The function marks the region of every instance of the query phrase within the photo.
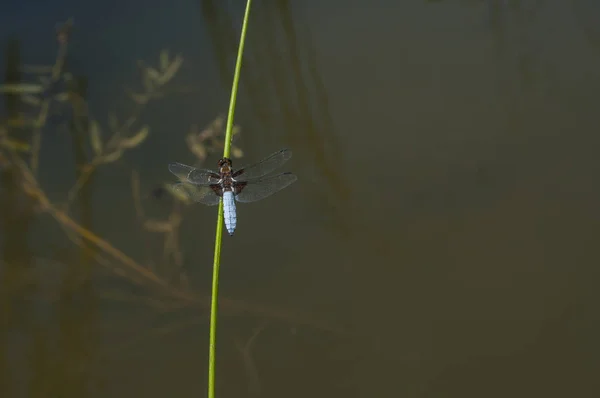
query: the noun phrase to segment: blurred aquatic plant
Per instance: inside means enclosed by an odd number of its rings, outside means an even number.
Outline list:
[[[202,131],[198,131],[197,125],[193,125],[190,131],[186,137],[186,142],[191,152],[197,157],[199,161],[203,163],[206,159],[208,155],[224,149],[224,144],[226,139],[225,132],[224,118],[220,115]],[[242,149],[232,144],[231,151],[232,158],[239,158],[243,157],[243,153]],[[231,133],[231,139],[233,144],[238,136],[241,130],[239,126],[233,126]]]
[[[160,55],[158,69],[148,66],[144,61],[138,61],[138,65],[142,75],[142,90],[134,92],[128,89],[128,94],[134,102],[134,111],[121,122],[113,112],[107,116],[107,123],[110,134],[109,138],[104,140],[101,125],[95,120],[91,120],[89,126],[90,142],[94,155],[93,159],[83,167],[83,171],[75,184],[69,192],[66,207],[70,205],[81,188],[90,176],[99,165],[114,162],[120,159],[126,150],[135,148],[144,142],[149,133],[149,127],[144,125],[131,132],[142,111],[149,102],[164,96],[166,84],[171,81],[179,70],[183,62],[183,58],[179,54],[170,60],[168,50],[163,50]]]
[[[0,91],[11,105],[6,117],[0,120],[0,170],[6,178],[1,181],[0,200],[10,191],[11,199],[2,201],[5,216],[19,215],[4,222],[6,248],[13,250],[26,244],[33,218],[41,214],[49,215],[74,244],[56,249],[67,253],[54,263],[70,269],[54,300],[71,303],[74,290],[86,297],[85,303],[94,306],[94,297],[144,305],[158,311],[170,311],[185,308],[211,308],[211,321],[216,319],[216,299],[217,289],[213,287],[213,300],[189,288],[179,241],[179,230],[184,219],[182,201],[174,199],[172,210],[165,219],[154,218],[147,215],[142,206],[141,179],[137,171],[133,170],[131,175],[133,200],[143,237],[159,235],[162,242],[158,261],[139,262],[94,232],[92,221],[92,181],[96,170],[101,167],[109,167],[126,155],[128,150],[143,146],[152,129],[141,121],[142,112],[149,102],[163,98],[184,61],[182,56],[171,57],[166,49],[161,52],[156,67],[140,60],[141,88],[126,93],[133,103],[131,112],[124,115],[108,114],[105,119],[91,116],[86,97],[86,82],[84,78],[74,76],[69,72],[67,61],[72,21],[57,30],[58,49],[53,66],[19,66],[13,56],[10,70],[16,74],[0,86]],[[49,125],[51,110],[64,111],[68,106],[70,113],[70,128],[75,156],[76,181],[66,194],[66,201],[52,202],[37,177],[44,133]],[[241,128],[233,125],[234,89],[226,127],[221,116],[200,131],[193,126],[185,139],[190,150],[202,163],[211,154],[221,150],[228,156],[237,158],[243,156],[243,150],[231,143],[238,136]],[[295,325],[309,325],[316,328],[343,333],[344,329],[308,316],[223,297],[221,301],[222,310],[232,315],[249,314],[256,317],[276,319]],[[113,275],[131,282],[138,290],[122,292],[114,289],[95,291],[87,285],[93,274],[87,268],[98,264]],[[26,253],[15,256],[4,256],[1,267],[18,268]],[[11,279],[3,277],[0,287],[0,304],[4,306],[4,294],[17,294],[5,288]],[[212,359],[214,367],[214,341],[216,322],[211,322]],[[72,354],[77,357],[85,348],[75,347]],[[237,63],[234,88],[240,79]],[[69,319],[65,314],[61,325],[68,327]],[[12,286],[30,286],[26,283],[16,283]],[[222,233],[222,207],[219,214]],[[215,256],[215,263],[219,261],[220,250]],[[0,323],[9,324],[3,317]],[[8,189],[7,180],[14,189]],[[82,336],[89,332],[80,330]],[[218,276],[218,265],[214,275]]]
[[[14,139],[9,138],[7,132],[6,128],[0,127],[0,147],[10,150],[20,152],[30,152],[30,145],[26,142]]]
[[[31,142],[48,120],[38,115],[33,117],[44,124],[26,124],[32,133],[29,141],[12,138],[11,133],[15,127],[6,120],[0,124],[0,158],[4,167],[13,171],[23,192],[35,201],[37,211],[48,214],[54,218],[67,235],[76,245],[90,244],[98,250],[94,260],[119,276],[126,278],[137,285],[150,287],[162,294],[163,298],[169,298],[179,303],[175,307],[199,305],[203,307],[209,304],[205,297],[172,284],[147,266],[142,265],[101,237],[77,222],[71,214],[71,207],[53,203],[48,197],[38,180],[30,163],[22,157],[31,153]],[[142,145],[151,130],[145,124],[129,133],[138,120],[142,107],[149,102],[136,103],[133,113],[121,121],[114,115],[108,115],[107,124],[109,133],[106,139],[103,129],[97,119],[88,120],[87,104],[80,93],[73,91],[68,93],[69,99],[68,104],[77,110],[72,126],[85,132],[92,157],[79,165],[80,174],[74,186],[69,190],[68,197],[74,200],[81,189],[86,186],[84,174],[90,176],[97,167],[109,165],[124,155],[127,150]],[[132,185],[138,214],[144,229],[149,232],[165,234],[165,255],[177,258],[181,254],[177,245],[177,232],[182,219],[179,201],[175,201],[173,212],[164,220],[147,218],[141,207],[139,175],[134,171],[132,175]],[[308,324],[320,328],[339,331],[336,326],[312,320],[310,316],[301,316],[229,299],[224,299],[225,306],[237,314],[247,312],[262,316],[285,320],[295,324]],[[145,84],[147,90],[136,93],[151,100],[161,96],[155,94],[163,92],[163,84],[171,80],[183,61],[180,55],[171,60],[163,50],[157,72],[149,72],[150,78],[161,84]],[[208,154],[218,150],[213,147],[221,134],[222,118],[218,118],[205,132],[198,134]],[[28,67],[38,72],[57,71],[56,64],[64,64],[66,53],[60,50],[54,67]],[[243,156],[240,147],[230,151],[233,156]],[[240,128],[229,124],[227,130],[231,135]],[[42,101],[49,101],[48,106],[58,99],[50,97]],[[69,74],[61,68],[62,74]]]
[[[186,290],[189,287],[186,273],[183,267],[183,254],[179,244],[179,231],[182,220],[181,208],[178,201],[174,201],[174,206],[170,213],[166,219],[159,219],[148,217],[142,204],[141,195],[141,187],[139,175],[134,169],[131,176],[132,182],[132,192],[136,214],[138,222],[146,232],[156,234],[161,234],[163,238],[161,261],[162,266],[159,270],[157,265],[152,263],[152,259],[147,260],[151,263],[149,265],[157,273],[168,279],[171,283],[175,283]]]
[[[0,161],[3,167],[12,170],[18,179],[20,189],[34,200],[38,211],[51,215],[78,246],[87,241],[99,250],[95,261],[137,284],[152,286],[166,295],[189,304],[207,304],[206,300],[201,296],[171,285],[152,270],[140,264],[104,239],[77,222],[71,213],[70,207],[50,200],[37,178],[32,157],[33,143],[47,125],[49,108],[56,102],[64,102],[73,109],[72,128],[74,132],[83,133],[84,152],[88,153],[88,158],[83,157],[78,164],[79,176],[67,196],[67,204],[76,199],[95,169],[110,165],[125,156],[127,151],[142,146],[152,130],[140,121],[141,112],[150,101],[163,97],[184,61],[181,55],[171,57],[168,50],[161,51],[156,67],[139,60],[142,82],[142,89],[128,92],[134,103],[133,111],[127,115],[108,114],[105,123],[91,117],[85,95],[80,89],[81,84],[66,67],[72,20],[60,26],[57,33],[58,50],[54,64],[47,66],[19,66],[17,70],[35,75],[35,82],[8,81],[0,86],[4,94],[18,97],[20,106],[32,107],[36,112],[31,116],[21,115],[25,122],[18,126],[10,122],[22,107],[16,108],[8,118],[0,121]],[[230,143],[240,134],[241,128],[233,125],[233,108],[230,109],[225,130],[223,117],[218,117],[199,133],[194,126],[186,138],[190,150],[202,163],[206,156],[225,148],[225,154],[236,158],[244,155],[242,149]],[[181,254],[176,243],[178,239],[178,228],[182,221],[180,201],[174,201],[174,211],[164,220],[148,218],[141,205],[140,184],[140,175],[134,170],[132,174],[132,188],[137,213],[144,230],[165,235],[166,256],[177,257]],[[295,315],[225,299],[225,303],[236,312],[254,312],[281,319],[295,319]],[[300,316],[293,323],[319,325],[319,321],[314,322],[308,317]],[[49,89],[53,82],[69,82],[60,90],[56,87]],[[240,75],[238,67],[235,82],[236,86]],[[330,328],[326,322],[317,327]],[[51,91],[57,91],[55,95],[43,95]],[[33,97],[22,97],[28,93]],[[235,105],[235,92],[232,100]]]
[[[143,61],[138,61],[138,67],[142,73],[143,91],[133,91],[129,90],[129,95],[138,105],[144,105],[152,99],[164,97],[165,92],[163,88],[167,83],[171,81],[179,70],[183,62],[183,58],[178,54],[171,60],[169,56],[168,50],[163,50],[160,55],[159,64],[157,68],[148,65]]]
[[[189,150],[198,159],[197,163],[204,164],[208,156],[223,150],[225,138],[224,118],[219,116],[200,132],[196,124],[192,125],[189,132],[185,138]],[[176,184],[169,183],[165,183],[153,190],[153,196],[159,198],[163,196],[163,193],[167,192],[178,201],[186,205],[191,205],[195,203],[189,198],[194,196],[192,191],[194,188],[192,185],[183,187]],[[239,147],[232,144],[240,135],[241,128],[235,124],[232,129],[232,136],[231,155],[234,159],[243,157],[243,150]],[[175,188],[179,186],[179,190]]]
[[[44,94],[51,91],[51,86],[60,81],[72,82],[74,79],[64,67],[67,55],[68,34],[59,28],[59,49],[54,67],[27,67],[22,69],[41,75],[36,83],[9,82],[0,86],[0,90],[7,95],[18,95],[22,103],[32,107],[39,112],[30,123],[20,123],[19,128],[30,127],[32,131],[31,138],[32,144],[11,137],[9,133],[16,125],[9,121],[0,127],[0,157],[4,166],[12,169],[19,179],[21,187],[29,196],[35,199],[36,206],[40,211],[51,214],[72,241],[79,246],[92,245],[101,252],[94,256],[97,262],[111,268],[113,272],[130,279],[135,283],[153,285],[180,298],[190,299],[191,296],[174,289],[158,275],[142,266],[91,231],[90,225],[84,226],[77,223],[70,215],[70,205],[76,200],[98,167],[115,162],[123,156],[126,151],[138,147],[149,136],[149,126],[134,127],[144,106],[152,100],[162,97],[163,90],[166,84],[173,79],[184,60],[179,54],[171,60],[166,50],[161,52],[159,68],[142,67],[143,89],[132,96],[135,103],[133,112],[121,121],[113,114],[108,114],[107,127],[108,133],[104,132],[99,122],[94,119],[90,119],[87,104],[81,92],[75,89],[76,85],[67,85],[67,91],[52,95]],[[76,182],[68,192],[66,204],[61,206],[56,205],[49,200],[36,178],[35,173],[41,148],[41,133],[46,124],[50,106],[57,101],[63,101],[66,97],[73,110],[72,127],[75,139],[83,133],[84,140],[77,139],[74,143],[76,148],[80,148],[77,163],[78,173]],[[25,162],[19,152],[24,152],[32,155],[29,165]],[[148,230],[156,230],[159,224],[149,221],[145,224]],[[173,245],[173,234],[164,246],[168,249]],[[91,150],[87,151],[80,145],[86,143]],[[112,263],[115,259],[120,262],[120,266]],[[86,156],[85,152],[92,153],[91,159]],[[27,120],[26,116],[20,115],[23,120]],[[50,72],[50,77],[44,76]]]

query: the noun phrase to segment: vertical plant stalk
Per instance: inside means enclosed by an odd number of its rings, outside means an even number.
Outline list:
[[[221,248],[224,217],[223,210],[223,200],[221,199],[218,210],[214,255],[212,285],[210,326],[209,349],[208,393],[208,398],[215,398],[215,361],[216,331],[218,307],[218,286]],[[243,21],[233,81],[229,108],[227,122],[223,156],[229,158],[232,138],[232,132],[234,120],[234,115],[241,68],[241,64],[249,15],[251,3],[251,0],[247,0],[246,8]]]

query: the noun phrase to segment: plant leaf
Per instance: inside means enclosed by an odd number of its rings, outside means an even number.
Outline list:
[[[195,155],[201,160],[203,161],[205,160],[207,156],[207,152],[205,147],[202,143],[194,142],[193,144],[189,146],[190,151]]]
[[[20,152],[27,152],[31,149],[30,148],[29,144],[25,142],[13,140],[7,138],[3,138],[0,142],[1,145],[9,149]]]
[[[243,157],[243,152],[240,148],[233,146],[231,149],[232,156],[235,158],[239,158]]]
[[[124,138],[120,140],[118,146],[121,148],[132,148],[137,146],[143,142],[147,138],[149,131],[149,127],[146,125],[140,129],[136,134],[129,138]]]
[[[161,75],[156,69],[149,67],[147,67],[146,70],[147,76],[152,80],[159,80]]]
[[[25,94],[21,95],[21,100],[25,103],[36,106],[40,105],[41,102],[39,98],[35,96],[28,94]]]
[[[149,96],[144,94],[142,94],[132,93],[134,92],[130,93],[131,98],[138,104],[141,105],[143,105],[147,103],[149,99]]]
[[[168,66],[164,71],[164,72],[157,81],[158,84],[163,85],[165,84],[173,78],[181,66],[183,59],[181,56],[177,55],[175,58]]]
[[[169,64],[169,55],[168,50],[164,49],[166,50],[162,50],[160,54],[160,68],[162,71],[166,70]]]
[[[61,92],[63,93],[59,93],[54,96],[54,99],[60,102],[64,102],[68,101],[69,97],[69,93],[65,92]]]
[[[157,79],[153,79],[148,73],[144,73],[143,78],[143,82],[144,88],[147,93],[151,93],[154,90]]]
[[[24,83],[20,84],[8,84],[0,85],[0,92],[10,93],[17,94],[32,94],[41,93],[43,90],[43,86],[38,84],[27,84]]]
[[[95,155],[99,155],[102,153],[103,145],[102,141],[100,128],[97,122],[94,119],[90,124],[90,130],[89,128],[90,138],[90,142]]]
[[[119,159],[123,154],[123,149],[117,149],[117,150],[102,157],[100,160],[103,163],[110,163],[115,161]]]

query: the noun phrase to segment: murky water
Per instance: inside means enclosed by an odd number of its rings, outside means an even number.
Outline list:
[[[234,144],[242,153],[233,166],[254,162],[282,147],[290,147],[295,155],[283,168],[296,174],[299,182],[263,201],[238,207],[238,228],[234,237],[224,236],[221,274],[217,388],[219,397],[565,397],[592,397],[600,393],[595,371],[600,363],[597,281],[600,252],[594,240],[600,230],[597,112],[600,100],[600,8],[594,1],[443,1],[309,2],[256,1],[252,10],[236,116],[241,131]],[[172,161],[214,167],[220,153],[218,127],[195,151],[190,150],[188,133],[196,137],[227,110],[243,4],[200,1],[167,6],[161,2],[86,3],[65,1],[51,5],[13,2],[0,11],[3,74],[8,83],[38,83],[18,65],[52,65],[56,56],[55,24],[74,17],[64,68],[74,79],[54,85],[52,95],[68,89],[72,96],[61,102],[53,99],[43,126],[37,171],[29,175],[30,155],[1,146],[0,397],[194,397],[206,395],[208,313],[216,207],[181,205],[159,187],[174,180],[166,165]],[[13,143],[32,143],[32,128],[25,123],[40,116],[40,105],[3,97],[2,125]],[[130,138],[148,125],[148,138],[86,174],[94,153],[88,120],[99,122],[103,157],[115,151],[111,128]],[[173,78],[145,100],[144,70],[171,65],[179,54],[184,61]]]

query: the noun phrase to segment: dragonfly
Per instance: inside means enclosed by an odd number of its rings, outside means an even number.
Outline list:
[[[289,172],[266,176],[291,158],[292,152],[288,149],[282,149],[256,163],[234,170],[232,166],[232,160],[224,157],[218,161],[218,171],[196,168],[177,162],[170,163],[168,167],[171,173],[178,177],[180,182],[171,186],[174,190],[180,192],[192,201],[208,205],[217,205],[222,198],[224,207],[224,221],[229,235],[233,235],[237,225],[236,201],[243,203],[254,202],[265,198],[287,187],[297,180],[297,176]]]

